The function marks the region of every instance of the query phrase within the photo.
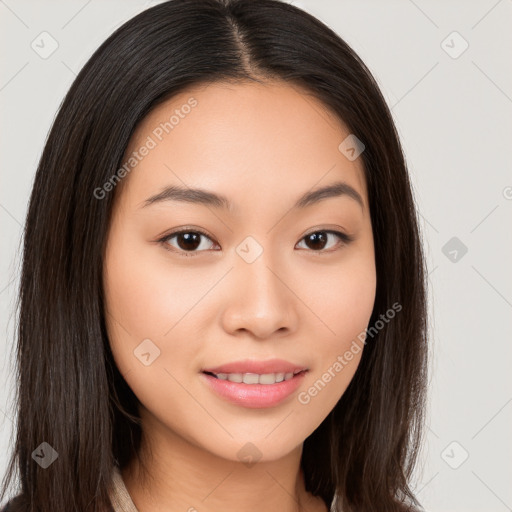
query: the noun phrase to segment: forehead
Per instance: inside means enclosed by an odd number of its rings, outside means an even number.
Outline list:
[[[136,165],[123,180],[123,188],[127,184],[130,201],[138,204],[165,186],[174,185],[205,188],[218,191],[231,198],[236,211],[249,202],[278,201],[336,181],[344,181],[358,191],[366,205],[367,199],[362,158],[350,162],[338,147],[350,133],[346,126],[318,100],[297,86],[281,82],[253,83],[226,83],[222,82],[195,86],[174,96],[152,110],[139,125],[131,139],[124,156],[125,163],[138,152]],[[242,191],[245,195],[242,202],[236,200]]]

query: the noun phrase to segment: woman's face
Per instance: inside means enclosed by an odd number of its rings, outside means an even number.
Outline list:
[[[147,435],[158,432],[161,440],[178,437],[214,455],[235,461],[245,459],[275,460],[294,450],[314,431],[338,402],[356,371],[362,352],[361,334],[368,325],[375,299],[376,277],[371,220],[361,158],[347,148],[349,132],[319,101],[295,87],[277,82],[266,85],[217,83],[184,91],[153,110],[138,127],[125,154],[124,178],[118,188],[105,256],[104,280],[109,338],[116,364],[139,401]],[[339,183],[337,194],[322,193],[300,202],[302,196]],[[203,373],[209,369],[223,374],[219,378]],[[99,196],[112,192],[107,184]],[[283,374],[306,370],[291,378]],[[351,242],[331,232],[349,235]],[[261,366],[250,367],[247,362],[260,362]],[[275,366],[265,364],[279,358]]]

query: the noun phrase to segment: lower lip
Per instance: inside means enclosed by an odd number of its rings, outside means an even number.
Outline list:
[[[273,384],[251,384],[237,383],[220,379],[204,373],[201,374],[213,391],[214,391],[223,398],[237,405],[249,408],[264,408],[276,406],[293,393],[301,384],[306,372],[299,372],[292,379]]]

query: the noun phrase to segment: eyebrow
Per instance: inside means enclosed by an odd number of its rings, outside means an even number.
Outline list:
[[[168,201],[178,201],[209,206],[230,211],[234,211],[234,206],[227,197],[203,189],[193,188],[187,188],[176,185],[172,185],[165,188],[161,191],[145,200],[142,207],[146,207],[156,203]],[[361,208],[364,208],[364,203],[360,194],[351,186],[344,182],[336,182],[331,184],[304,194],[297,200],[292,209],[301,209],[329,198],[346,196],[354,200],[360,204]]]

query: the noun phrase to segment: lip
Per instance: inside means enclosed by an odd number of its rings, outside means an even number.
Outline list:
[[[208,374],[203,371],[200,375],[211,390],[212,390],[223,399],[240,406],[253,409],[274,407],[278,405],[291,395],[300,386],[307,371],[299,373],[289,380],[273,384],[251,384],[237,383],[220,379]],[[242,373],[253,373],[251,372],[239,372]]]
[[[237,361],[221,365],[221,366],[206,368],[202,369],[202,372],[219,373],[254,373],[258,374],[281,373],[295,373],[299,371],[308,370],[307,366],[293,363],[280,359],[271,359],[264,361],[259,361],[246,359],[246,360]]]

